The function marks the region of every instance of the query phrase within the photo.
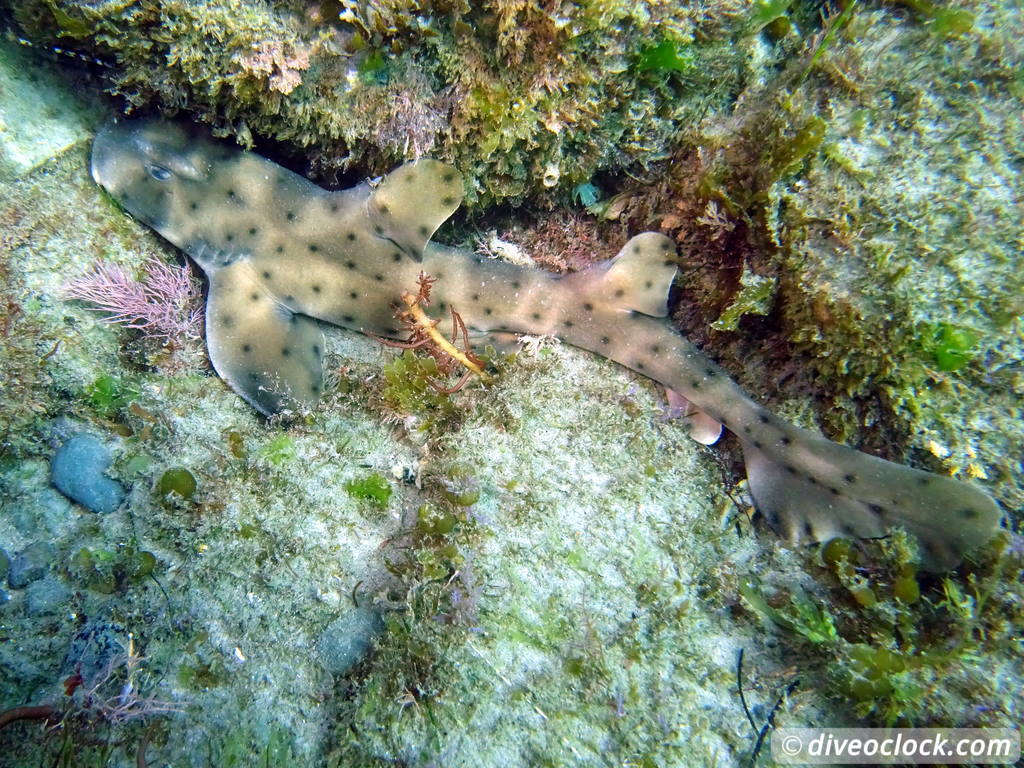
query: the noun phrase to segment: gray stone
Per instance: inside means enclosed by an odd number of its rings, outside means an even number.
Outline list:
[[[366,608],[356,608],[333,621],[324,630],[318,642],[318,647],[321,664],[328,672],[338,675],[345,674],[367,655],[371,648],[373,639],[384,631],[384,624],[380,616],[376,611]]]
[[[26,612],[28,616],[37,616],[54,613],[66,606],[71,595],[71,591],[63,584],[54,577],[50,576],[34,582],[26,588]]]
[[[22,589],[30,583],[39,579],[45,574],[54,556],[54,548],[49,542],[41,541],[31,544],[15,556],[11,562],[8,577],[8,585],[14,589]]]
[[[51,464],[51,477],[53,483],[60,492],[92,511],[106,513],[114,511],[124,499],[125,491],[121,484],[103,474],[112,461],[108,448],[97,438],[87,435],[76,435],[57,450]]]

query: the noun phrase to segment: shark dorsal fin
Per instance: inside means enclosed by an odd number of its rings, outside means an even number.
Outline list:
[[[392,241],[413,259],[421,262],[425,246],[439,226],[457,210],[463,198],[463,180],[461,174],[453,167],[437,160],[423,159],[402,166],[387,175],[375,189],[367,204],[369,218],[375,234]]]
[[[600,290],[609,304],[623,310],[633,311],[654,317],[665,317],[668,313],[668,293],[677,270],[674,245],[671,239],[658,233],[649,232],[632,237],[607,266],[604,274],[600,276],[601,284]]]

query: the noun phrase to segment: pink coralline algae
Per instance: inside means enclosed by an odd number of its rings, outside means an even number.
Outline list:
[[[137,279],[121,266],[107,263],[97,265],[92,272],[69,282],[64,288],[67,297],[82,300],[96,305],[88,309],[106,314],[102,321],[139,330],[144,336],[160,342],[175,345],[186,339],[197,339],[201,336],[202,314],[199,285],[188,266],[172,266],[152,257],[143,266],[142,279]]]

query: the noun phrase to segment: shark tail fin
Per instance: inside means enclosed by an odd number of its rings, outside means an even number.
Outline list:
[[[954,479],[896,464],[829,441],[821,436],[781,422],[775,422],[783,434],[779,442],[768,447],[743,440],[750,490],[756,505],[771,527],[794,543],[824,541],[836,537],[870,538],[884,536],[891,527],[902,527],[917,538],[923,569],[940,573],[957,565],[966,553],[989,540],[998,528],[1002,515],[994,500],[982,491]]]
[[[240,262],[218,270],[211,275],[206,314],[207,345],[211,361],[218,374],[241,396],[262,413],[271,415],[289,407],[312,404],[319,398],[322,388],[322,357],[324,346],[323,335],[315,319],[293,312],[278,301],[266,288],[246,262]]]

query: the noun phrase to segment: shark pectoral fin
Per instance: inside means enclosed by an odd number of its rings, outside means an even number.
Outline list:
[[[211,361],[218,374],[239,394],[262,413],[270,415],[290,407],[313,404],[319,397],[322,389],[322,371],[323,335],[316,321],[306,316],[294,313],[279,303],[254,275],[248,263],[240,262],[214,272],[210,280],[206,314],[207,344]]]
[[[461,174],[453,167],[435,160],[424,159],[417,162],[404,165],[387,175],[374,192],[368,203],[368,210],[374,232],[380,237],[391,240],[417,261],[421,261],[426,244],[439,226],[457,210],[463,198],[463,180]]]
[[[918,539],[922,569],[938,573],[956,566],[968,552],[989,540],[998,528],[1002,514],[992,497],[963,482],[890,462],[832,442],[823,437],[789,425],[780,425],[789,441],[776,447],[777,458],[744,440],[743,445],[751,494],[768,524],[792,542],[812,543],[838,537],[872,538],[885,535],[890,528],[901,527]]]
[[[675,246],[670,238],[657,233],[649,232],[635,236],[628,241],[601,277],[601,291],[610,305],[625,310],[631,310],[655,317],[665,317],[668,313],[667,300],[670,287],[677,271]]]

